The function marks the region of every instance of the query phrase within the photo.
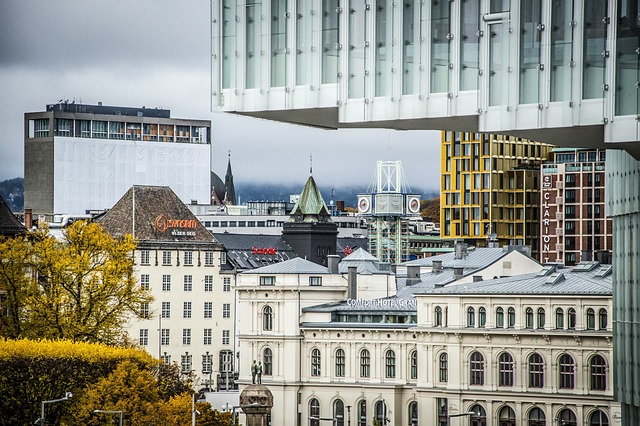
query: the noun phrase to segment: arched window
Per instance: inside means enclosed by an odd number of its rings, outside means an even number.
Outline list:
[[[486,310],[484,307],[480,307],[478,313],[479,313],[478,318],[478,326],[482,328],[484,328],[486,323]]]
[[[321,375],[321,357],[320,350],[316,348],[312,350],[311,357],[311,376],[316,376],[316,377]]]
[[[309,401],[309,425],[312,426],[320,426],[320,404],[318,400],[319,399],[314,398]]]
[[[602,391],[606,390],[606,361],[602,356],[598,355],[594,355],[590,361],[590,386],[591,390],[595,390]]]
[[[417,350],[413,350],[410,354],[410,378],[414,380],[417,379],[418,370]]]
[[[603,308],[599,310],[599,329],[602,330],[606,330],[608,325],[607,310]]]
[[[567,328],[571,330],[575,330],[576,326],[576,313],[575,309],[571,308],[570,308],[567,313],[568,317],[568,321]]]
[[[440,306],[436,306],[435,311],[435,323],[434,321],[435,326],[443,326],[443,314],[442,309]]]
[[[344,421],[345,416],[344,413],[344,403],[341,399],[337,399],[334,401],[333,408],[333,419],[335,419],[334,424],[336,426],[344,426],[345,422]]]
[[[537,328],[542,329],[544,329],[545,325],[545,312],[544,308],[538,308],[537,313]]]
[[[358,417],[358,426],[367,426],[367,413],[366,400],[361,400],[358,404],[358,409],[357,413]]]
[[[418,426],[418,405],[417,401],[411,401],[408,407],[408,411],[409,425],[412,426]]]
[[[442,382],[447,382],[448,380],[448,356],[446,352],[440,354],[439,361],[439,381]]]
[[[335,376],[338,377],[344,377],[345,375],[345,354],[344,350],[340,349],[337,349],[335,355]]]
[[[533,309],[529,307],[526,310],[525,327],[528,329],[533,329],[534,327],[534,314]]]
[[[600,410],[596,410],[590,415],[589,420],[589,426],[609,426],[609,421],[607,416],[604,412]]]
[[[360,353],[360,377],[366,378],[370,377],[370,354],[368,350],[367,349],[363,349]]]
[[[269,306],[265,306],[262,311],[263,317],[263,330],[266,331],[272,331],[273,329],[273,311],[271,307]]]
[[[559,388],[564,389],[573,389],[574,385],[575,367],[573,358],[567,354],[563,354],[559,360]]]
[[[263,374],[266,376],[270,376],[272,375],[273,363],[272,350],[269,348],[265,348],[263,352]]]
[[[546,426],[546,417],[543,410],[539,409],[541,408],[534,407],[529,413],[528,418],[528,426]]]
[[[473,352],[470,357],[470,385],[484,385],[484,359],[483,355],[479,352]]]
[[[499,426],[515,426],[516,422],[516,418],[514,410],[510,406],[505,406],[499,410]]]
[[[515,313],[515,309],[512,307],[511,306],[508,310],[508,328],[514,328],[515,326],[516,318]]]
[[[469,410],[469,412],[473,412],[477,414],[470,416],[470,426],[487,426],[486,416],[486,412],[484,408],[477,404],[472,406]]]
[[[514,364],[512,356],[508,352],[503,352],[499,357],[499,386],[513,386]]]
[[[594,330],[595,328],[595,313],[594,309],[590,308],[588,309],[587,310],[587,329],[590,330]]]
[[[395,352],[392,350],[387,350],[385,354],[385,378],[395,378],[396,374],[396,363]]]
[[[562,308],[557,308],[555,313],[556,317],[556,329],[564,329],[564,312]]]
[[[473,307],[469,307],[467,310],[467,327],[475,327],[475,310]]]
[[[386,425],[388,424],[387,413],[387,408],[386,404],[384,400],[381,400],[376,402],[375,407],[375,420],[376,420],[380,421],[381,425]]]
[[[563,409],[559,414],[557,418],[559,423],[564,426],[577,426],[577,419],[574,413],[569,409]]]
[[[496,327],[499,328],[503,328],[504,326],[504,311],[502,307],[498,307],[496,310]]]
[[[528,362],[529,378],[529,387],[536,388],[540,388],[544,387],[544,361],[541,355],[537,353],[534,353],[529,356]]]

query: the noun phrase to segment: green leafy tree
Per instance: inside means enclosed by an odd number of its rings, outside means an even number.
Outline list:
[[[130,318],[140,316],[140,305],[151,301],[151,294],[137,285],[133,272],[133,252],[137,246],[130,234],[121,239],[114,239],[97,224],[79,221],[64,229],[61,239],[57,239],[49,233],[47,229],[37,231],[28,239],[17,239],[13,242],[3,241],[10,250],[2,251],[2,264],[6,266],[0,276],[0,292],[15,294],[8,301],[8,308],[3,316],[1,335],[9,337],[68,339],[76,341],[102,342],[110,344],[121,344],[127,340],[123,327]]]

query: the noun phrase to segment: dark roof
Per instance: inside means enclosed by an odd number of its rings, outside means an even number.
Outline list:
[[[2,196],[0,196],[0,235],[10,237],[12,237],[16,235],[25,234],[27,230],[18,220],[10,209]]]
[[[337,240],[336,254],[340,255],[343,258],[360,248],[367,250],[368,248],[368,239],[364,237],[358,237],[360,238],[352,237],[338,237]],[[349,247],[349,250],[345,253],[346,248]]]
[[[209,232],[169,187],[153,186],[133,186],[99,221],[107,232],[114,236],[122,236],[126,234],[132,234],[137,240],[144,241],[199,243],[208,243],[215,242],[213,235]]]
[[[143,117],[170,118],[170,110],[166,109],[152,108],[140,107],[142,108],[132,107],[80,104],[73,102],[71,103],[67,102],[60,102],[56,104],[50,104],[46,106],[46,111],[57,111],[75,113],[84,113],[110,115],[134,116]]]
[[[223,245],[227,251],[227,257],[229,261],[235,264],[237,268],[247,270],[261,267],[298,257],[291,247],[278,235],[258,235],[246,234],[214,233],[214,238]],[[276,249],[271,251],[260,250],[260,249]],[[271,252],[275,254],[267,254]]]

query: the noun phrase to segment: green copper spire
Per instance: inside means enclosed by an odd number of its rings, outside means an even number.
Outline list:
[[[290,215],[289,222],[333,222],[327,207],[317,186],[312,176],[309,176],[300,196]]]

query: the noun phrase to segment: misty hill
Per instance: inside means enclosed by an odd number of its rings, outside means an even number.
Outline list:
[[[21,212],[24,208],[24,178],[14,178],[0,182],[0,194],[10,208],[14,212]]]

